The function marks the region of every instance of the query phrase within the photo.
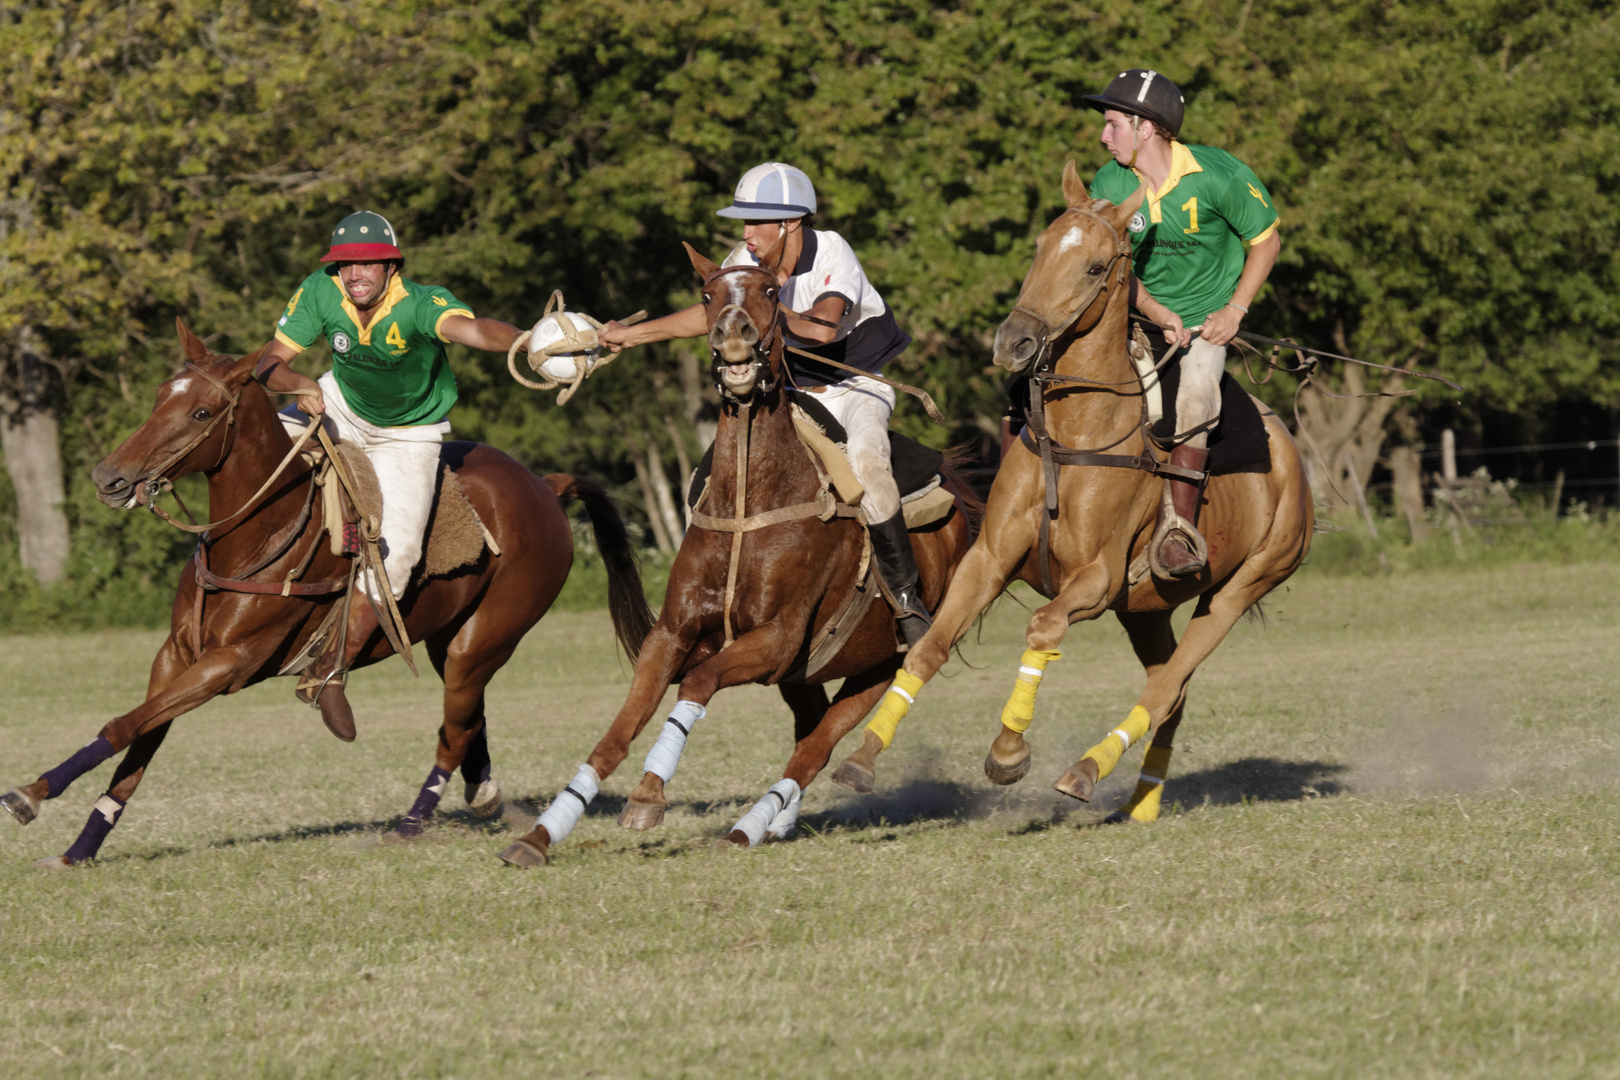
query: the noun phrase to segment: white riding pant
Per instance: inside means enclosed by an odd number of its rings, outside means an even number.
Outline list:
[[[1176,398],[1176,424],[1178,431],[1186,431],[1219,418],[1221,404],[1219,382],[1225,368],[1226,346],[1212,344],[1197,336],[1179,358],[1180,380]],[[1204,431],[1189,438],[1185,445],[1202,449],[1207,446],[1209,431]]]
[[[330,371],[318,380],[324,399],[327,435],[342,443],[360,448],[374,468],[383,502],[379,547],[393,597],[401,599],[424,552],[424,537],[432,507],[440,458],[440,445],[450,430],[450,422],[401,427],[380,427],[360,418],[350,408]],[[293,438],[301,434],[307,417],[301,412],[283,413],[279,416]],[[381,600],[380,589],[369,571],[360,574],[361,585],[375,602]]]
[[[847,436],[846,453],[852,468],[865,490],[860,506],[869,523],[878,524],[895,516],[901,510],[900,494],[892,472],[888,426],[895,402],[895,391],[885,384],[864,376],[854,375],[837,384],[815,391],[816,398],[845,429]]]

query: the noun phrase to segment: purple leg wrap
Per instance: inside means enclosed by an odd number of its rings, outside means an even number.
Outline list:
[[[482,727],[469,743],[460,768],[462,779],[469,784],[481,784],[490,779],[492,768],[486,733],[487,727]]]
[[[126,804],[109,794],[104,794],[96,803],[83,830],[64,856],[69,863],[78,864],[95,857],[100,847],[120,817]]]
[[[429,774],[415,802],[398,828],[399,832],[406,835],[415,835],[420,833],[423,825],[434,813],[440,801],[451,774],[447,771],[435,765]]]
[[[97,767],[116,752],[104,735],[97,738],[78,750],[66,761],[41,775],[48,783],[48,798],[55,798],[64,792],[76,779]]]

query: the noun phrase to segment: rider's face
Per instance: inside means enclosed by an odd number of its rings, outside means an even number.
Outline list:
[[[1128,166],[1133,163],[1133,158],[1138,145],[1136,132],[1133,128],[1133,122],[1136,118],[1121,111],[1110,109],[1103,113],[1104,121],[1100,137],[1101,144],[1112,156],[1116,162]]]
[[[778,242],[784,231],[793,222],[771,221],[745,221],[743,235],[750,254],[757,257],[763,252],[767,252]]]
[[[348,297],[357,308],[364,309],[373,305],[386,293],[392,262],[339,262],[338,275]]]

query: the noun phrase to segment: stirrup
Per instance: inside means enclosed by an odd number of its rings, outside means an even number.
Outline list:
[[[1179,581],[1195,575],[1207,567],[1209,554],[1207,542],[1195,525],[1175,511],[1168,484],[1166,484],[1161,503],[1158,523],[1146,549],[1149,569],[1155,578],[1167,581]],[[1178,536],[1186,542],[1196,561],[1196,565],[1173,574],[1162,560],[1164,545]]]
[[[295,694],[313,710],[318,711],[320,707],[319,703],[321,694],[333,679],[340,679],[339,686],[346,688],[347,670],[340,670],[335,666],[333,671],[324,678],[318,680],[307,676],[301,677],[295,688]],[[303,696],[303,692],[314,687],[314,693],[306,700]]]

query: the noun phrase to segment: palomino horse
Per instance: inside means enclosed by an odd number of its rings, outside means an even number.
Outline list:
[[[1298,452],[1282,421],[1261,406],[1270,465],[1213,477],[1205,490],[1208,564],[1198,576],[1168,581],[1130,570],[1153,536],[1161,502],[1162,466],[1146,442],[1141,383],[1127,351],[1129,256],[1126,223],[1144,200],[1141,190],[1122,207],[1089,198],[1070,161],[1062,178],[1069,209],[1043,232],[1015,308],[995,334],[994,362],[1016,373],[1034,370],[1031,434],[1049,436],[1053,456],[1090,459],[1056,468],[1056,499],[1048,498],[1045,464],[1026,440],[1004,463],[992,487],[982,531],[965,559],[927,636],[910,654],[865,734],[862,747],[836,770],[835,781],[870,792],[875,758],[889,743],[916,693],[945,664],[949,649],[1008,584],[1021,578],[1051,600],[1031,617],[1017,681],[984,767],[991,781],[1009,785],[1027,774],[1031,752],[1022,735],[1031,722],[1037,686],[1072,623],[1115,611],[1148,675],[1146,686],[1124,723],[1090,750],[1054,784],[1058,790],[1085,802],[1130,746],[1151,730],[1155,733],[1133,795],[1118,817],[1154,821],[1189,680],[1240,617],[1302,564],[1315,519]],[[1173,610],[1196,597],[1197,607],[1178,645],[1170,623]],[[1043,574],[1041,518],[1049,514],[1050,563]],[[1079,445],[1111,450],[1113,454],[1068,451]]]
[[[153,662],[145,702],[108,723],[91,743],[34,782],[0,796],[0,803],[26,826],[43,800],[58,797],[73,780],[128,747],[104,796],[98,800],[83,833],[65,855],[39,864],[64,867],[93,857],[140,782],[174,719],[211,699],[274,676],[290,656],[297,656],[344,593],[350,561],[332,552],[323,532],[322,499],[313,498],[314,475],[301,461],[280,478],[274,475],[293,445],[259,384],[251,380],[258,352],[238,360],[212,355],[183,323],[178,327],[187,360],[182,370],[159,388],[152,416],[92,472],[100,498],[110,506],[133,506],[153,496],[163,480],[205,471],[212,515],[231,524],[203,537],[197,554],[182,573],[167,639]],[[559,496],[579,497],[590,516],[610,574],[610,608],[620,642],[634,656],[652,621],[622,521],[599,485],[561,474],[542,479],[497,450],[472,443],[448,443],[444,450],[465,493],[502,552],[410,589],[400,603],[411,639],[422,641],[445,686],[436,762],[397,834],[414,836],[433,812],[452,773],[461,768],[469,804],[480,817],[500,809],[500,790],[491,777],[484,714],[484,688],[559,593],[572,563],[573,536]],[[357,666],[381,660],[394,651],[379,633],[361,653]],[[201,571],[225,591],[201,591]]]
[[[677,702],[648,756],[645,771],[619,819],[622,826],[642,830],[661,823],[667,803],[664,793],[690,730],[718,689],[753,682],[777,684],[795,718],[796,747],[779,782],[728,834],[727,841],[749,846],[793,831],[801,793],[825,765],[836,743],[862,719],[888,687],[899,660],[892,607],[873,601],[830,661],[811,673],[804,670],[807,656],[863,585],[865,529],[855,517],[841,515],[795,430],[785,376],[783,329],[774,274],[751,265],[720,269],[687,246],[692,265],[702,277],[714,371],[724,403],[713,448],[713,467],[704,506],[735,514],[724,519],[695,514],[672,567],[663,608],[638,660],[627,701],[574,779],[540,818],[535,828],[500,856],[516,866],[539,866],[573,828],[605,779],[621,764],[672,682],[680,682]],[[972,537],[959,485],[957,503],[941,522],[911,534],[926,603],[937,604]],[[832,703],[817,683],[845,679]]]

